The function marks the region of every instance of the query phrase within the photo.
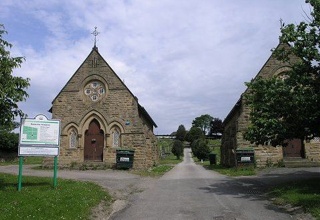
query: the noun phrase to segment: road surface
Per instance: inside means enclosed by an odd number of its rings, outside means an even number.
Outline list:
[[[141,193],[133,196],[127,208],[113,215],[110,219],[117,220],[122,220],[126,219],[135,220],[171,219],[175,220],[184,219],[200,220],[201,219],[212,220],[216,219],[221,220],[233,220],[268,219],[272,220],[279,219],[284,220],[294,219],[289,214],[285,213],[271,204],[263,195],[265,188],[262,183],[250,178],[241,181],[241,179],[230,178],[211,171],[206,170],[201,166],[194,163],[192,159],[190,149],[185,149],[184,154],[184,161],[176,166],[162,177],[152,187]]]
[[[185,149],[184,161],[176,166],[169,172],[159,179],[147,177],[141,177],[125,171],[113,170],[91,170],[87,171],[71,170],[58,170],[58,177],[61,178],[95,182],[108,190],[115,200],[111,210],[99,209],[93,211],[93,219],[133,220],[174,219],[183,219],[187,220],[192,219],[225,220],[278,219],[305,220],[314,219],[307,214],[295,214],[291,217],[285,209],[280,209],[270,203],[263,194],[272,186],[290,181],[312,178],[320,178],[320,167],[304,168],[277,168],[265,169],[259,172],[258,176],[232,178],[221,175],[213,171],[207,171],[201,166],[195,164],[191,157],[190,149]],[[23,176],[40,176],[53,177],[53,170],[38,170],[32,169],[33,165],[24,165],[23,170]],[[18,165],[11,165],[7,166],[0,166],[0,172],[18,174],[19,169]]]

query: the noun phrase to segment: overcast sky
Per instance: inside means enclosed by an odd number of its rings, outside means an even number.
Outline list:
[[[15,46],[11,50],[13,56],[24,56],[26,60],[20,69],[15,70],[13,74],[32,79],[28,92],[30,96],[25,103],[21,103],[20,107],[30,118],[42,113],[51,119],[50,108],[53,100],[91,51],[94,43],[93,33],[95,25],[100,33],[97,37],[97,45],[100,53],[145,108],[158,126],[154,134],[169,134],[174,131],[182,124],[189,129],[194,118],[206,113],[223,120],[231,110],[245,88],[244,82],[250,81],[258,72],[271,54],[271,49],[277,46],[280,32],[280,18],[286,23],[298,23],[306,18],[305,13],[310,13],[310,7],[301,0],[127,0],[24,0],[0,0],[0,23],[4,24],[8,34],[4,38]]]

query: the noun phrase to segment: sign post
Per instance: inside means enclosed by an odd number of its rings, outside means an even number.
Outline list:
[[[18,191],[21,191],[22,185],[22,172],[23,162],[23,158],[21,155],[19,158],[19,169],[18,184]]]
[[[57,186],[57,156],[55,156],[54,159],[54,172],[53,187],[56,188]]]
[[[21,119],[18,156],[19,156],[19,168],[18,187],[18,191],[21,191],[22,185],[22,178],[23,156],[49,156],[54,157],[54,178],[53,185],[55,189],[57,185],[57,157],[59,156],[60,138],[60,120],[48,120],[45,115],[38,115],[34,118],[27,118]]]

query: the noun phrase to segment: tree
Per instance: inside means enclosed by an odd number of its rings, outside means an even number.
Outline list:
[[[200,160],[204,160],[208,158],[210,152],[210,148],[209,147],[206,139],[204,138],[200,138],[196,140],[194,140],[191,144],[191,149],[193,154]]]
[[[221,133],[222,135],[223,131],[223,123],[221,119],[217,118],[213,118],[213,119],[210,124],[210,134],[211,136]]]
[[[8,129],[0,129],[0,147],[1,151],[6,152],[17,152],[18,148],[19,138],[19,134],[17,134],[7,130]]]
[[[250,118],[251,123],[244,137],[253,143],[260,144],[270,143],[275,146],[280,144],[284,144],[286,139],[301,138],[299,139],[311,138],[316,135],[319,136],[320,124],[320,56],[319,50],[320,42],[320,37],[319,33],[320,27],[320,1],[316,0],[310,0],[306,3],[310,3],[312,10],[308,22],[303,21],[296,25],[292,24],[284,25],[281,30],[280,42],[284,45],[291,45],[287,46],[279,47],[274,51],[274,55],[280,60],[287,63],[291,68],[280,77],[259,78],[247,84],[249,92],[245,96],[246,102],[251,109]],[[294,57],[299,59],[292,59]]]
[[[180,140],[176,139],[177,140],[174,140],[172,148],[172,153],[177,157],[178,161],[183,154],[183,144]]]
[[[25,91],[29,86],[29,79],[24,79],[21,77],[13,76],[12,74],[14,69],[20,67],[24,59],[23,57],[11,57],[10,52],[8,49],[12,48],[12,44],[3,39],[3,35],[8,33],[5,30],[4,25],[0,24],[0,125],[13,129],[14,125],[14,118],[17,116],[23,117],[25,115],[22,111],[18,106],[17,102],[25,101],[28,96],[27,92]]]
[[[192,123],[192,126],[200,128],[205,135],[210,131],[210,124],[213,119],[213,117],[207,114],[206,114],[195,118]]]
[[[191,143],[195,140],[205,137],[204,136],[203,132],[200,128],[196,127],[191,127],[191,129],[187,132],[185,140]]]
[[[179,141],[184,141],[186,136],[187,131],[186,130],[184,126],[185,125],[180,125],[178,128],[177,132],[176,133],[176,139],[181,140]]]

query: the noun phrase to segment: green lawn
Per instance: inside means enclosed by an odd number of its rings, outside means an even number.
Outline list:
[[[158,177],[163,175],[167,172],[171,170],[175,165],[181,162],[182,162],[182,156],[179,160],[171,153],[172,154],[168,154],[165,158],[160,159],[159,164],[155,166],[148,169],[142,170],[134,170],[132,171],[135,175],[136,174],[143,176]]]
[[[219,139],[208,139],[208,146],[210,147],[211,151],[212,154],[213,152],[216,156],[216,164],[220,164],[220,160],[221,150],[220,152],[221,140]]]
[[[299,206],[303,207],[304,211],[312,214],[316,219],[320,220],[320,188],[319,186],[320,178],[313,178],[315,179],[297,181],[278,186],[272,189],[272,191],[268,194],[275,199],[274,203],[280,205],[291,204],[294,206]]]
[[[32,156],[28,157],[24,157],[24,161],[23,164],[31,165],[32,164],[42,164],[43,158],[44,157],[37,157]],[[0,166],[13,165],[19,165],[19,158],[17,157],[15,158],[13,158],[9,160],[3,161],[0,162]]]
[[[168,155],[164,158],[160,159],[159,164],[164,165],[170,165],[168,164],[174,165],[179,163],[183,161],[183,157],[182,155],[180,159],[175,158],[177,157],[176,156],[175,157],[172,153]]]
[[[158,177],[163,175],[167,172],[171,170],[174,166],[182,161],[183,156],[178,160],[171,152],[172,145],[173,139],[168,139],[164,138],[162,139],[158,139],[158,144],[160,148],[160,150],[163,154],[164,157],[160,159],[157,165],[148,169],[142,170],[134,170],[130,172],[143,176]]]
[[[17,176],[13,175],[0,173],[0,219],[65,219],[88,219],[91,209],[97,205],[103,200],[108,204],[111,200],[110,195],[99,186],[93,183],[87,182],[80,182],[58,179],[58,184],[57,189],[53,189],[52,178],[33,177],[23,176],[22,189],[19,193],[17,190]]]
[[[209,161],[205,161],[203,166],[207,169],[212,170],[224,175],[231,176],[249,176],[256,175],[256,170],[253,165],[244,166],[238,167],[227,168],[220,165],[211,165],[210,166]]]

